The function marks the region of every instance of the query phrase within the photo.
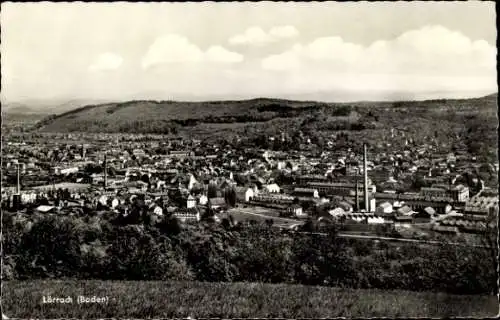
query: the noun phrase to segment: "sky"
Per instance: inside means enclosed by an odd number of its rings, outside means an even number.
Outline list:
[[[288,2],[230,3],[14,3],[2,2],[1,7],[1,98],[5,103],[33,99],[84,99],[93,100],[166,99],[202,100],[216,97],[222,99],[264,97],[302,98],[331,101],[342,100],[361,100],[371,95],[382,99],[400,94],[422,97],[479,95],[497,91],[495,2],[412,2],[292,3]]]

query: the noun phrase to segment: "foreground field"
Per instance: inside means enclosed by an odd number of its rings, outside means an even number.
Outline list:
[[[52,280],[48,281],[8,281],[3,284],[3,296],[2,307],[4,315],[10,318],[85,318],[136,317],[140,318],[205,317],[243,318],[248,317],[270,318],[369,317],[470,317],[479,318],[496,316],[498,312],[498,301],[496,296],[471,296],[434,293],[420,293],[404,291],[359,290],[293,285],[277,285],[250,283],[215,283],[155,281],[148,282]],[[73,304],[42,304],[43,295],[55,297],[73,297]],[[108,297],[107,303],[77,304],[78,295]]]

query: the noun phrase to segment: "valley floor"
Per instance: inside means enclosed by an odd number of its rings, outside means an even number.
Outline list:
[[[430,317],[434,318],[461,317],[483,318],[496,316],[500,310],[497,296],[472,296],[425,292],[346,289],[313,286],[248,283],[213,283],[158,281],[98,281],[76,280],[36,280],[34,281],[5,281],[2,286],[2,308],[4,315],[10,318],[123,318],[184,318],[190,316],[194,318],[320,318],[343,317],[351,318],[370,317]],[[46,302],[50,301],[50,297],[71,298],[73,303],[43,303],[44,297]],[[78,296],[103,298],[100,302],[78,303]]]

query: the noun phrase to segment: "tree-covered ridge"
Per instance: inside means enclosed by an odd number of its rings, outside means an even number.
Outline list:
[[[37,127],[43,131],[66,132],[118,132],[141,133],[171,133],[173,128],[194,127],[206,123],[222,124],[259,122],[266,123],[273,120],[282,119],[292,121],[297,118],[304,120],[314,118],[326,122],[320,130],[359,130],[384,126],[402,121],[411,117],[418,121],[422,118],[428,120],[444,120],[454,122],[464,121],[464,117],[484,114],[493,117],[496,113],[496,100],[489,96],[484,98],[457,100],[444,100],[385,102],[328,103],[309,101],[296,101],[264,98],[236,101],[185,102],[171,101],[134,101],[85,106],[59,115],[53,115],[39,122]]]

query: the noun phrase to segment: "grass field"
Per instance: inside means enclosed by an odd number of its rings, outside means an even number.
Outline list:
[[[293,285],[279,285],[248,283],[161,282],[94,281],[54,280],[46,281],[9,281],[3,283],[2,307],[4,315],[10,318],[40,318],[44,319],[57,318],[131,318],[213,317],[236,318],[254,317],[267,318],[374,317],[453,317],[457,316],[478,318],[495,316],[498,312],[498,301],[496,296],[464,296],[436,293],[421,293],[404,291],[361,290]],[[74,304],[42,304],[43,295],[62,297],[72,296]],[[108,297],[108,303],[76,304],[77,295]]]

